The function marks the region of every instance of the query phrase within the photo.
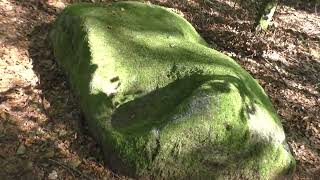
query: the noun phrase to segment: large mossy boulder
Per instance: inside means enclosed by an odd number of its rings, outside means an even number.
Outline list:
[[[67,7],[56,20],[50,35],[54,50],[55,57],[67,74],[72,88],[79,98],[81,107],[93,135],[102,146],[106,160],[113,170],[133,177],[181,179],[185,178],[196,179],[233,179],[237,178],[252,179],[267,179],[290,176],[295,168],[295,162],[286,144],[284,131],[275,110],[266,94],[254,79],[231,58],[211,48],[207,44],[187,21],[169,9],[154,5],[132,2],[121,2],[110,4],[78,4]]]

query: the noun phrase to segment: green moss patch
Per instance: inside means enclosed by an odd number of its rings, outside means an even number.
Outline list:
[[[294,167],[294,160],[285,146],[285,136],[280,121],[269,99],[257,82],[231,58],[210,48],[207,44],[187,21],[170,10],[159,6],[134,2],[119,2],[111,4],[78,4],[67,7],[57,19],[51,32],[51,39],[56,59],[68,76],[72,88],[79,98],[80,104],[93,135],[102,146],[108,164],[116,171],[130,176],[156,178],[232,178],[252,178],[269,179],[292,174]]]

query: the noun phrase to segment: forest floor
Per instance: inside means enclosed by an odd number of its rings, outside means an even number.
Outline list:
[[[69,2],[61,0],[0,0],[0,175],[0,179],[126,179],[115,174],[103,163],[101,151],[89,134],[86,125],[81,117],[79,107],[75,98],[70,91],[63,74],[55,63],[47,38],[50,26],[57,15]],[[257,35],[251,32],[255,16],[254,9],[250,3],[244,3],[252,1],[227,0],[151,0],[152,3],[173,8],[182,13],[212,47],[231,56],[257,79],[270,97],[281,119],[290,145],[297,163],[296,173],[293,179],[315,179],[320,177],[320,48],[320,13],[316,14],[313,1],[282,1],[276,12],[273,23],[268,32],[262,35]]]

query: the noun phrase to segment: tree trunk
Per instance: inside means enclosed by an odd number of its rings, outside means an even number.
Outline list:
[[[260,32],[263,31],[261,30],[266,31],[269,25],[276,10],[278,2],[278,0],[267,0],[262,7],[260,11],[259,18],[256,23],[256,31]]]

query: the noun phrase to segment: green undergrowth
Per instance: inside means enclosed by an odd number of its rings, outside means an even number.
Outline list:
[[[80,103],[92,133],[102,146],[107,160],[112,169],[131,176],[179,178],[187,177],[204,178],[217,178],[242,176],[250,178],[257,177],[270,177],[277,171],[287,168],[294,160],[282,144],[285,138],[281,124],[269,99],[257,82],[231,58],[210,48],[190,24],[183,18],[168,9],[154,5],[132,2],[121,2],[110,4],[80,4],[67,7],[55,22],[51,34],[51,38],[56,58],[67,74],[73,90],[79,97]],[[276,154],[279,158],[273,159]]]

